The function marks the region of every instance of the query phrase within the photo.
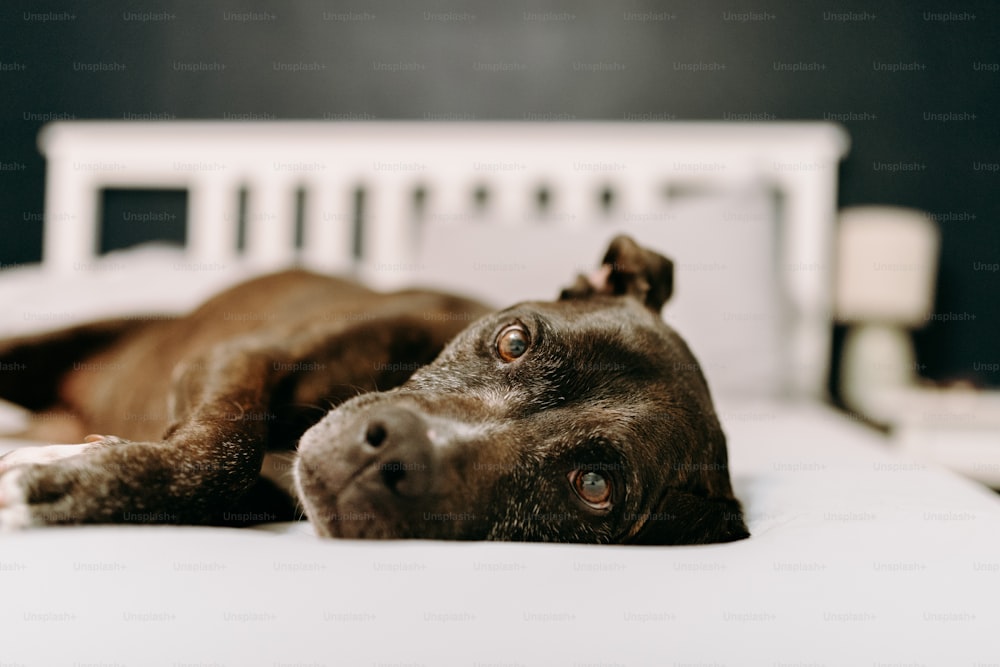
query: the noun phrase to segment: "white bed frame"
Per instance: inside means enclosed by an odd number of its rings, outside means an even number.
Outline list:
[[[43,266],[57,275],[92,265],[97,251],[100,191],[107,188],[175,188],[188,190],[187,258],[194,264],[247,265],[260,272],[295,263],[319,270],[352,273],[383,289],[406,284],[417,219],[453,224],[476,220],[515,226],[541,222],[570,228],[609,218],[649,217],[668,205],[666,191],[687,188],[766,188],[780,194],[782,281],[790,304],[790,367],[795,368],[793,393],[823,397],[829,362],[832,257],[838,164],[849,148],[846,132],[829,123],[597,123],[225,122],[83,122],[57,122],[43,128],[39,142],[47,161]],[[244,251],[237,250],[241,191],[246,193]],[[355,257],[355,233],[359,223],[363,236],[362,253]],[[295,242],[298,223],[305,242],[300,250]],[[357,210],[358,190],[364,191],[363,210]],[[376,270],[385,266],[401,267],[393,271]]]
[[[814,401],[730,394],[717,403],[726,430],[735,492],[743,503],[752,537],[732,544],[658,548],[577,545],[317,540],[286,526],[277,532],[186,527],[78,527],[0,535],[0,577],[6,603],[4,664],[435,664],[725,664],[729,665],[996,664],[999,612],[992,595],[1000,572],[1000,499],[967,480],[893,452],[879,434]],[[70,297],[104,295],[95,265],[101,188],[188,188],[188,259],[263,270],[294,262],[325,270],[354,271],[380,285],[407,282],[405,271],[378,271],[379,262],[406,266],[415,217],[459,225],[466,219],[515,226],[542,223],[571,229],[610,216],[657,214],[663,187],[772,188],[782,192],[779,266],[790,301],[802,392],[821,395],[827,363],[836,164],[847,148],[845,133],[822,124],[543,124],[131,123],[79,122],[47,126],[40,143],[49,163],[44,264],[52,277],[33,267],[12,270],[0,303],[17,288],[41,294],[71,284]],[[235,251],[238,192],[245,187],[249,206],[245,253]],[[365,189],[362,254],[354,257],[354,190]],[[10,320],[49,309],[31,293],[9,308]],[[202,275],[155,272],[164,281],[175,292],[193,287]],[[726,250],[738,252],[767,225],[742,227]],[[147,298],[132,264],[119,277]],[[619,205],[605,211],[598,196],[608,187]],[[296,250],[296,216],[309,243]],[[475,205],[473,191],[489,190],[486,208]],[[538,207],[536,192],[544,185],[551,205]],[[141,262],[161,251],[124,253]]]

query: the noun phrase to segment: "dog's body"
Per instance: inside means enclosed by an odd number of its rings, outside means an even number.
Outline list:
[[[100,323],[29,339],[0,342],[0,395],[34,410],[71,413],[78,439],[88,432],[113,433],[118,437],[90,436],[84,444],[18,450],[0,460],[0,528],[95,522],[241,523],[260,518],[287,518],[292,506],[281,503],[260,474],[266,450],[298,450],[294,477],[300,501],[320,535],[351,537],[410,537],[668,544],[728,541],[748,536],[729,482],[725,441],[699,368],[684,343],[658,316],[672,289],[672,264],[621,236],[613,242],[599,275],[579,280],[555,302],[528,302],[494,314],[476,302],[435,292],[376,293],[350,282],[298,271],[265,276],[222,293],[185,318]]]

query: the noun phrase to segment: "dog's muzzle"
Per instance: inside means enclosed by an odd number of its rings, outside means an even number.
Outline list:
[[[296,473],[298,491],[309,516],[320,532],[336,536],[395,537],[400,532],[412,532],[398,524],[413,524],[414,512],[436,504],[440,473],[439,448],[432,439],[435,433],[427,418],[413,407],[388,402],[369,406],[365,409],[331,415],[304,435],[300,444]]]

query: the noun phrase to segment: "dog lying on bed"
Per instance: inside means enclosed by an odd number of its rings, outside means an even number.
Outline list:
[[[580,278],[554,302],[528,302],[492,314],[482,305],[450,295],[421,291],[380,294],[349,282],[296,270],[263,277],[223,292],[184,318],[103,322],[30,338],[0,341],[0,396],[33,410],[71,414],[82,444],[23,448],[0,458],[0,530],[57,524],[141,522],[235,524],[291,517],[295,508],[261,473],[266,452],[297,449],[293,478],[299,502],[320,535],[336,537],[470,539],[659,544],[721,543],[749,536],[729,480],[726,444],[703,377],[688,347],[658,316],[673,289],[673,263],[624,236],[615,238],[595,275]]]

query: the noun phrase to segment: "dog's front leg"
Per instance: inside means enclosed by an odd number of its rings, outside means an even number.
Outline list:
[[[290,358],[277,347],[257,344],[249,346],[219,347],[180,370],[172,397],[174,421],[161,442],[134,442],[108,437],[95,437],[80,446],[63,445],[19,450],[0,460],[0,531],[41,525],[92,523],[206,523],[244,494],[257,480],[264,454],[266,438],[266,421],[253,413],[267,409],[271,389],[283,376],[281,369],[291,367]]]

